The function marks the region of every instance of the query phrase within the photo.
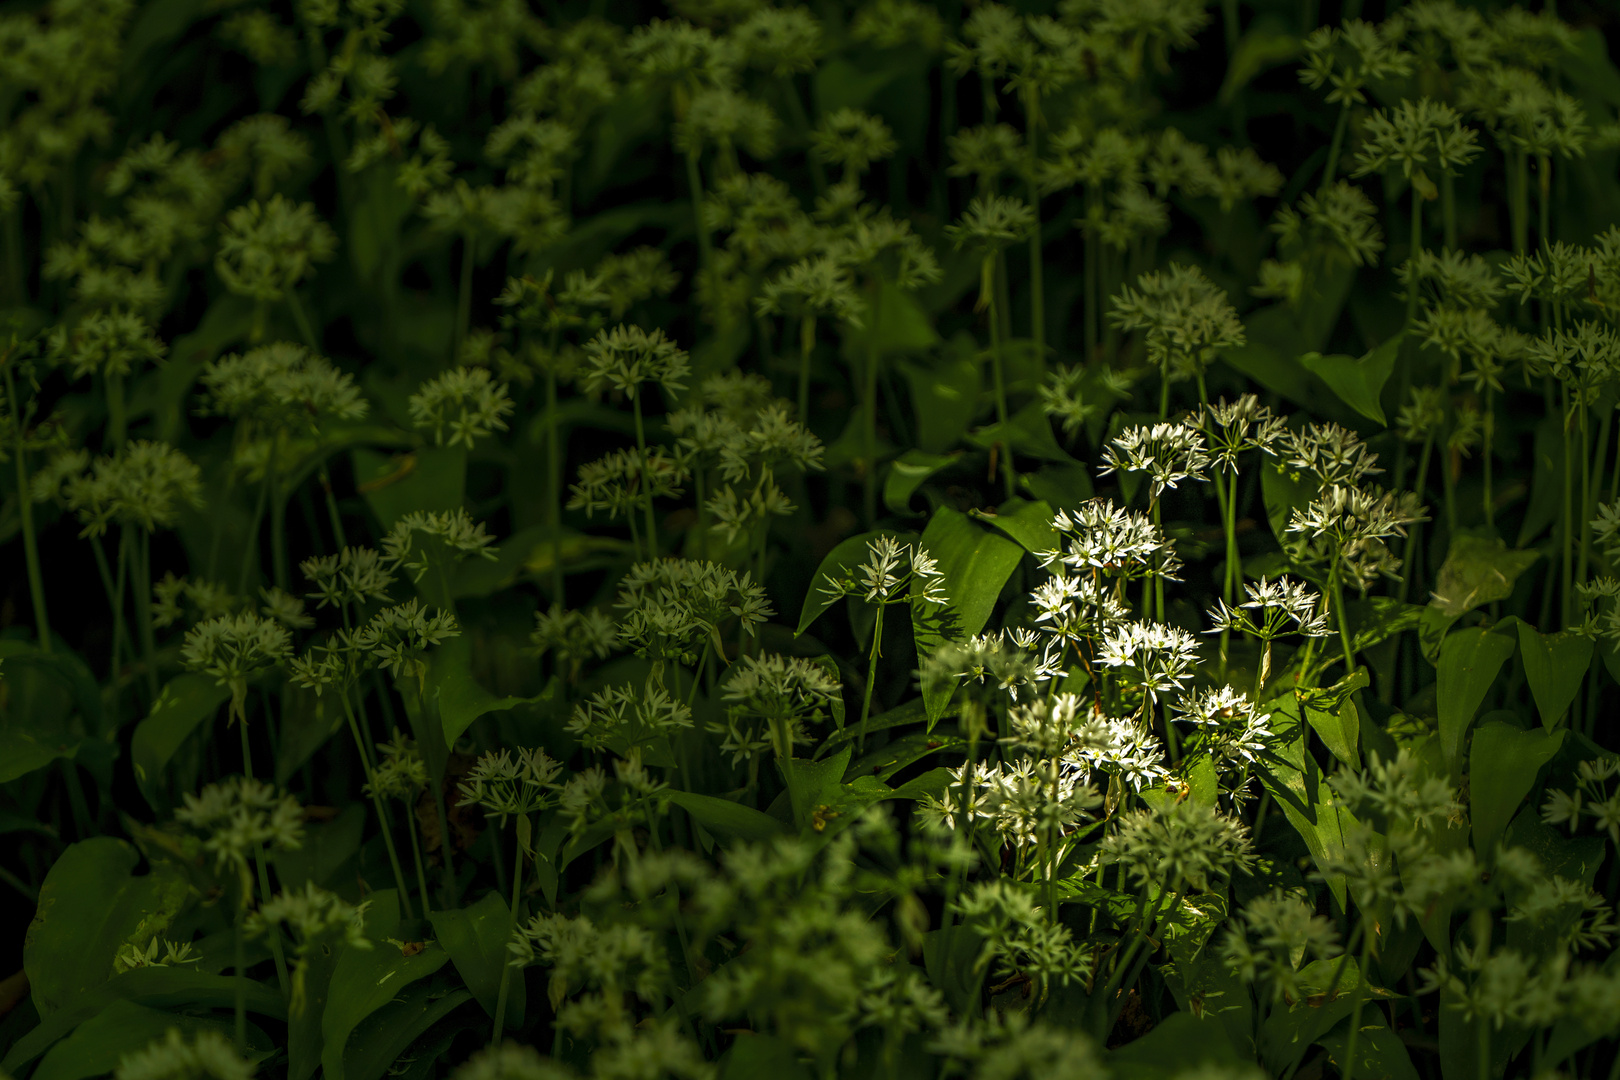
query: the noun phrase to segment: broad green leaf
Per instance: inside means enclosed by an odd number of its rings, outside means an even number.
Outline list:
[[[927,714],[922,698],[913,698],[883,713],[868,718],[867,734],[871,735],[877,732],[916,723],[924,723],[927,719]],[[818,758],[824,757],[828,751],[859,738],[859,725],[846,727],[828,736],[817,750],[814,756]]]
[[[23,949],[24,966],[39,1015],[44,1018],[76,996],[103,984],[113,976],[113,962],[120,947],[127,943],[143,946],[166,928],[191,898],[192,888],[182,875],[163,864],[142,876],[133,876],[140,857],[134,846],[113,838],[99,837],[73,844],[59,857],[46,876]]]
[[[919,659],[930,657],[946,640],[966,640],[982,631],[1005,584],[1023,556],[1023,548],[998,532],[978,524],[966,515],[944,506],[935,511],[919,542],[938,563],[947,600],[942,611],[932,610],[913,620],[913,636]],[[949,705],[951,687],[927,683],[922,687],[930,724],[936,723]],[[921,605],[934,610],[942,605]]]
[[[1431,604],[1446,615],[1455,618],[1477,607],[1506,598],[1511,594],[1515,580],[1540,557],[1536,551],[1510,551],[1500,538],[1460,533],[1451,540],[1446,558],[1438,574]]]
[[[1589,887],[1594,886],[1596,875],[1606,856],[1608,844],[1605,836],[1588,836],[1572,837],[1566,832],[1548,825],[1542,819],[1539,805],[1526,805],[1514,818],[1504,834],[1504,846],[1525,848],[1535,855],[1545,873],[1581,882]],[[1572,742],[1573,733],[1567,733],[1564,742]]]
[[[1224,1069],[1234,1069],[1243,1063],[1227,1038],[1223,1026],[1198,1018],[1189,1012],[1177,1011],[1166,1016],[1145,1035],[1112,1051],[1108,1056],[1109,1072],[1119,1080],[1174,1080],[1186,1072],[1202,1068],[1218,1074]]]
[[[357,1025],[344,1054],[344,1072],[347,1080],[381,1080],[386,1076],[404,1077],[403,1070],[411,1060],[403,1057],[421,1035],[473,997],[467,990],[434,987],[433,980],[415,982],[401,994]],[[523,987],[520,972],[514,972],[513,989],[521,994]]]
[[[347,862],[359,852],[368,814],[366,804],[352,801],[330,821],[306,828],[300,848],[277,853],[274,862],[282,890],[302,889],[306,882],[324,888],[332,884],[334,878]]]
[[[1343,873],[1329,873],[1327,864],[1346,859],[1344,841],[1345,830],[1356,823],[1356,819],[1325,782],[1315,758],[1307,751],[1305,735],[1306,728],[1299,715],[1299,705],[1294,695],[1286,695],[1275,702],[1274,729],[1278,737],[1275,752],[1264,755],[1259,762],[1260,779],[1301,837],[1326,878],[1326,883],[1342,910],[1346,906],[1347,884]]]
[[[1492,721],[1480,724],[1473,735],[1469,761],[1469,800],[1475,850],[1487,858],[1518,811],[1520,803],[1531,790],[1541,769],[1561,747],[1566,731],[1523,730],[1511,724]]]
[[[1043,403],[1039,401],[1033,401],[1008,417],[1005,424],[995,422],[969,433],[968,442],[988,451],[994,446],[998,446],[998,453],[1006,453],[1009,446],[1016,453],[1050,462],[1069,463],[1074,459],[1057,442]]]
[[[874,349],[882,356],[924,352],[939,344],[940,338],[928,314],[913,295],[885,278],[879,277],[865,320],[865,326],[859,330],[846,330],[846,336],[863,349]]]
[[[983,948],[983,938],[969,926],[959,924],[947,928],[926,932],[923,937],[923,954],[926,973],[936,989],[942,993],[954,1012],[962,1016],[976,1015],[980,1009],[980,997],[986,971],[977,964]]]
[[[1324,355],[1314,352],[1307,353],[1300,359],[1303,366],[1323,379],[1343,401],[1358,413],[1384,427],[1387,422],[1379,397],[1393,370],[1402,343],[1402,335],[1396,334],[1359,359],[1342,354]]]
[[[1059,547],[1059,535],[1052,523],[1054,513],[1047,502],[1015,498],[1006,501],[993,512],[973,510],[969,515],[995,528],[1017,542],[1027,551],[1037,554],[1053,551]]]
[[[498,1003],[501,972],[511,957],[506,948],[511,928],[511,913],[505,899],[493,889],[478,901],[464,908],[432,911],[430,917],[435,935],[473,995],[487,1014],[493,1019]],[[525,1005],[525,984],[521,970],[514,970],[509,981],[506,1029],[521,1026]]]
[[[181,968],[155,966],[130,970],[70,999],[17,1040],[0,1063],[0,1069],[15,1073],[80,1026],[120,1000],[160,1009],[232,1009],[235,1002],[238,979]],[[286,1019],[286,1004],[278,990],[253,980],[245,980],[244,1001],[247,1012],[280,1020]]]
[[[943,506],[934,513],[919,543],[938,563],[947,600],[946,608],[954,614],[953,636],[964,640],[982,631],[1004,586],[1024,553],[1019,546],[999,533],[979,525],[966,515]]]
[[[814,1075],[809,1067],[800,1060],[800,1054],[791,1044],[773,1036],[748,1032],[738,1037],[719,1061],[719,1080],[813,1080]]]
[[[1482,702],[1506,660],[1513,654],[1516,638],[1473,627],[1448,635],[1441,644],[1437,688],[1438,716],[1442,755],[1453,781],[1460,779],[1465,738]]]
[[[54,724],[24,724],[19,722],[0,726],[0,784],[8,783],[48,765],[61,758],[72,759],[77,753],[83,742],[64,727]]]
[[[350,454],[357,488],[385,531],[410,511],[449,511],[463,508],[467,451],[461,448],[425,447],[389,457],[368,448],[357,448]]]
[[[201,724],[217,715],[219,708],[229,699],[229,690],[210,676],[188,673],[175,677],[162,688],[148,715],[137,724],[132,740],[131,755],[136,782],[149,804],[161,813],[174,806],[163,780],[168,764],[188,736]]]
[[[1358,988],[1368,1000],[1392,996],[1387,990],[1365,984],[1355,958],[1346,957],[1314,961],[1301,969],[1296,977],[1304,994],[1300,999],[1278,1005],[1262,1025],[1259,1042],[1263,1061],[1270,1070],[1281,1070],[1351,1014]],[[1369,1003],[1363,1007],[1364,1017],[1373,1009]]]
[[[343,948],[338,954],[321,1020],[322,1045],[320,1062],[325,1080],[345,1080],[344,1054],[350,1034],[361,1021],[388,1003],[407,985],[436,971],[448,961],[450,955],[436,942],[429,942],[414,956],[404,956],[402,950],[384,940],[398,935],[399,923],[398,897],[394,890],[383,890],[370,895],[371,904],[366,913],[366,936],[372,943],[372,949]]]
[[[1359,768],[1360,717],[1353,698],[1354,692],[1369,685],[1369,677],[1365,669],[1359,669],[1330,688],[1301,690],[1297,696],[1305,718],[1335,758],[1352,768]]]
[[[967,335],[958,335],[941,352],[940,358],[931,365],[902,361],[898,366],[906,380],[914,410],[917,450],[926,453],[946,453],[957,446],[973,421],[979,403],[981,384],[981,366],[977,359],[977,346]]]
[[[476,719],[490,712],[510,709],[529,700],[516,697],[496,697],[476,681],[471,670],[472,637],[464,633],[435,647],[429,659],[425,685],[427,695],[436,702],[443,726],[445,745],[453,745]]]
[[[1592,658],[1593,642],[1591,638],[1568,631],[1544,635],[1523,621],[1518,624],[1520,652],[1527,680],[1543,725],[1549,729],[1558,725],[1579,691]]]
[[[1407,1048],[1398,1035],[1387,1026],[1380,1010],[1364,1004],[1361,1015],[1361,1024],[1356,1043],[1353,1075],[1369,1080],[1419,1080],[1419,1074],[1413,1065]],[[1318,1041],[1328,1052],[1329,1060],[1341,1076],[1347,1073],[1350,1017],[1345,1018]]]
[[[1251,1056],[1253,1052],[1254,1003],[1250,990],[1219,954],[1219,950],[1208,947],[1207,942],[1197,949],[1175,948],[1170,949],[1171,959],[1159,969],[1177,1004],[1184,1013],[1204,1022],[1214,1021],[1220,1024],[1230,1045]]]
[[[787,785],[794,821],[801,833],[810,827],[812,817],[818,807],[831,804],[837,800],[842,780],[847,768],[854,746],[846,745],[844,749],[828,758],[817,761],[790,758],[780,763]]]
[[[1287,527],[1294,511],[1305,509],[1316,496],[1320,484],[1307,475],[1289,471],[1268,459],[1261,467],[1261,483],[1263,499],[1272,533],[1279,543],[1284,543],[1291,539]]]
[[[298,686],[289,681],[282,686],[282,721],[275,765],[275,783],[284,787],[345,725],[343,706],[335,694],[316,694],[312,689]]]
[[[934,753],[959,750],[967,746],[965,739],[936,730],[932,732],[912,732],[898,736],[880,748],[872,750],[850,764],[847,775],[853,778],[865,776],[877,778],[886,782],[895,773]]]
[[[667,794],[669,801],[683,808],[701,825],[722,840],[737,841],[760,841],[783,835],[783,825],[772,817],[757,810],[721,798],[671,789]]]
[[[1417,628],[1425,609],[1422,605],[1407,603],[1392,597],[1373,597],[1360,601],[1347,602],[1347,622],[1351,630],[1352,652],[1360,652],[1370,648],[1397,634]]]
[[[30,642],[13,640],[0,641],[0,670],[14,672],[20,667],[31,668],[48,676],[58,688],[67,694],[87,730],[92,733],[103,731],[102,688],[83,659],[75,653],[59,647],[47,655]],[[13,708],[19,704],[14,698],[10,703]],[[0,759],[0,769],[4,768],[4,759]]]
[[[73,1033],[50,1048],[31,1075],[31,1080],[86,1080],[113,1072],[117,1069],[123,1056],[144,1049],[152,1042],[164,1038],[170,1029],[177,1029],[190,1038],[207,1029],[231,1037],[230,1024],[174,1012],[163,1011],[121,999],[112,1002],[101,1012],[78,1026]],[[249,1049],[261,1052],[270,1050],[269,1039],[255,1027],[250,1027]]]
[[[885,478],[883,495],[885,506],[894,513],[902,515],[914,515],[919,513],[911,507],[911,497],[928,478],[957,461],[961,454],[933,454],[912,448],[890,462]]]
[[[1089,469],[1082,462],[1052,463],[1044,465],[1034,473],[1024,474],[1020,477],[1021,486],[1036,499],[1058,508],[1073,510],[1096,495]]]
[[[1565,452],[1565,442],[1562,422],[1557,415],[1544,416],[1536,426],[1529,472],[1529,498],[1514,547],[1524,549],[1544,533],[1561,515]]]
[[[1231,54],[1218,98],[1220,105],[1230,105],[1240,91],[1262,72],[1277,65],[1289,62],[1299,55],[1302,47],[1301,38],[1280,19],[1273,15],[1263,15],[1256,18],[1242,34]]]
[[[796,634],[803,634],[816,619],[837,601],[838,597],[827,593],[825,588],[829,579],[842,579],[850,575],[867,560],[869,542],[885,535],[894,535],[898,542],[905,543],[915,539],[915,534],[874,531],[847,538],[834,547],[824,558],[811,580],[811,585],[804,601]]]

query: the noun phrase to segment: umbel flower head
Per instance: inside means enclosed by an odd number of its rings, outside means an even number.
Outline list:
[[[306,881],[303,889],[278,894],[246,917],[246,929],[252,937],[288,930],[295,942],[289,1010],[293,1016],[302,1015],[307,1004],[305,979],[311,957],[323,939],[338,936],[347,947],[370,950],[372,942],[365,937],[365,913],[371,901],[351,905],[335,894]]]
[[[275,342],[252,349],[243,354],[230,354],[207,364],[199,379],[206,396],[200,412],[299,432],[317,430],[324,420],[352,421],[364,418],[370,407],[349,374],[339,371],[330,361],[295,343]]]
[[[81,536],[102,536],[111,523],[138,527],[150,532],[176,524],[184,505],[201,506],[201,470],[183,452],[166,443],[138,440],[127,443],[114,455],[90,461],[88,453],[81,450],[59,455],[35,477],[30,490],[35,501],[55,500],[76,514],[82,524]]]
[[[203,850],[213,855],[219,870],[234,869],[242,883],[241,901],[245,906],[252,890],[248,872],[250,856],[262,846],[282,851],[299,849],[303,841],[302,811],[293,796],[280,793],[269,783],[241,776],[235,776],[204,788],[199,795],[187,794],[174,816],[177,822],[204,835]]]
[[[383,609],[353,635],[353,644],[359,651],[370,655],[377,667],[388,670],[397,679],[409,668],[417,674],[419,683],[426,678],[425,651],[448,638],[458,636],[461,632],[453,614],[442,610],[430,613],[421,608],[417,600],[413,598],[407,602]]]
[[[114,1074],[114,1080],[251,1080],[255,1072],[255,1065],[242,1059],[229,1039],[217,1030],[203,1027],[188,1038],[176,1027],[168,1030],[165,1036],[149,1043],[145,1049],[123,1055]]]
[[[387,590],[394,583],[394,574],[387,568],[385,557],[376,549],[345,547],[339,554],[312,557],[300,563],[300,569],[315,589],[306,596],[319,600],[317,607],[359,605],[371,600],[388,600]]]
[[[514,405],[504,384],[495,381],[487,369],[475,367],[457,367],[425,382],[409,400],[410,416],[415,427],[431,431],[436,445],[462,446],[469,450],[474,447],[476,440],[507,429],[505,417],[513,411]]]
[[[106,376],[124,376],[143,367],[161,362],[167,353],[167,345],[157,337],[149,323],[137,312],[119,309],[88,313],[71,331],[65,326],[57,328],[50,333],[46,355],[53,363],[68,366],[75,380],[95,374]]]
[[[377,746],[382,758],[372,773],[372,782],[365,787],[364,794],[410,801],[429,785],[429,776],[425,760],[413,741],[396,732],[393,739]]]
[[[544,1056],[535,1048],[508,1041],[500,1045],[487,1047],[472,1056],[455,1071],[452,1080],[575,1080],[575,1074],[571,1069]]]
[[[230,715],[232,723],[239,718],[245,720],[246,685],[248,680],[273,666],[286,660],[291,654],[291,638],[287,628],[274,619],[245,611],[208,620],[189,630],[182,645],[181,658],[186,669],[210,675],[232,691]]]
[[[840,576],[826,575],[820,591],[836,599],[851,595],[858,596],[867,603],[888,604],[906,601],[915,593],[918,600],[934,604],[946,604],[948,599],[943,589],[943,575],[934,559],[917,543],[902,543],[892,536],[880,536],[868,542],[868,555],[863,563]]]
[[[383,555],[398,567],[411,571],[413,581],[420,582],[437,560],[440,570],[446,569],[445,560],[456,562],[473,555],[489,560],[498,558],[491,546],[495,539],[487,534],[482,523],[474,523],[463,508],[449,511],[409,511],[396,521],[382,542]]]
[[[1143,330],[1149,361],[1169,374],[1187,378],[1203,370],[1219,350],[1242,345],[1246,339],[1244,329],[1225,292],[1196,268],[1173,263],[1165,270],[1145,273],[1138,278],[1136,288],[1125,286],[1113,300],[1108,319],[1121,330]]]
[[[637,326],[622,324],[612,329],[600,331],[584,348],[588,362],[581,376],[585,389],[593,394],[608,387],[633,397],[643,383],[656,382],[672,395],[683,389],[690,369],[687,354],[666,337],[662,330],[647,331]]]
[[[507,750],[491,751],[481,756],[459,787],[461,804],[476,804],[503,826],[509,816],[525,817],[544,809],[555,801],[555,780],[562,766],[539,748],[533,750],[518,748],[515,757]]]
[[[231,211],[226,217],[214,265],[217,273],[232,292],[268,302],[279,301],[289,289],[311,274],[315,263],[329,261],[336,252],[336,233],[316,216],[313,203],[293,204],[278,193],[267,204],[254,200]]]

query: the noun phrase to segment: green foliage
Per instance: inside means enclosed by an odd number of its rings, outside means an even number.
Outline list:
[[[1068,0],[1050,4],[673,0],[671,5],[304,0],[289,6],[160,0],[43,0],[0,10],[0,566],[0,888],[34,912],[1,937],[0,1070],[21,1080],[505,1080],[1453,1078],[1614,1078],[1619,1047],[1620,747],[1608,719],[1620,669],[1620,74],[1607,56],[1613,4],[1531,12],[1505,3]]]

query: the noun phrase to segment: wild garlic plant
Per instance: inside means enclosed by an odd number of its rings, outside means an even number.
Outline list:
[[[1501,3],[1068,0],[1044,6],[676,0],[654,13],[607,5],[308,0],[286,7],[46,1],[0,20],[0,561],[15,569],[0,592],[0,886],[34,906],[16,980],[0,978],[0,1072],[28,1076],[553,1079],[1219,1077],[1614,1078],[1620,777],[1604,704],[1620,671],[1620,356],[1615,164],[1620,135],[1605,4],[1559,14]]]

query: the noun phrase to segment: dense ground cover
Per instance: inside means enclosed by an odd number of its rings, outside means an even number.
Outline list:
[[[1607,57],[1613,9],[1301,0],[1073,0],[1015,5],[678,0],[668,8],[418,0],[7,0],[0,27],[0,885],[15,912],[1,946],[0,1069],[19,1077],[635,1078],[1617,1077],[1620,969],[1613,946],[1620,843],[1620,451],[1620,74]]]

